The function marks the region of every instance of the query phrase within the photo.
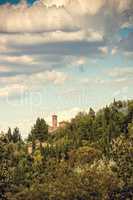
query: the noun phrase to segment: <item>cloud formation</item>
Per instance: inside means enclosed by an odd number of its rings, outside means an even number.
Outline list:
[[[26,92],[27,91],[34,91],[38,90],[43,87],[49,83],[52,83],[56,85],[60,85],[64,83],[68,78],[67,74],[64,73],[59,71],[54,71],[46,71],[30,75],[20,75],[8,77],[1,77],[0,82],[0,97],[6,97],[12,95],[22,94]],[[5,70],[7,69],[3,67],[0,67],[0,70]],[[7,70],[9,70],[8,68]]]
[[[32,82],[42,84],[46,81],[48,81],[54,84],[63,83],[68,77],[60,72],[60,68],[64,68],[69,65],[72,66],[82,66],[87,64],[88,58],[104,58],[110,54],[110,55],[115,57],[118,53],[124,53],[125,56],[132,55],[133,49],[133,33],[132,29],[133,25],[133,0],[68,0],[39,0],[30,6],[24,1],[16,5],[6,4],[0,7],[0,73],[0,77],[4,80],[5,88],[8,84],[9,80],[15,79],[20,80],[13,84],[23,84],[22,79],[26,80],[27,79]],[[127,30],[130,26],[130,31],[125,38],[122,34],[126,26]]]
[[[131,45],[132,35],[128,38],[128,42],[122,39],[119,45],[119,40],[118,33],[121,28],[127,27],[131,27],[133,24],[133,4],[132,0],[94,0],[96,1],[88,0],[51,0],[53,1],[46,0],[44,1],[40,0],[35,2],[32,6],[28,6],[26,2],[22,1],[20,4],[14,5],[6,4],[0,7],[0,44],[1,42],[0,52],[4,53],[8,51],[11,52],[16,49],[20,49],[25,46],[25,49],[28,49],[28,54],[34,47],[33,54],[35,49],[34,46],[37,45],[38,52],[36,51],[34,52],[40,54],[44,49],[44,53],[49,54],[50,50],[52,54],[52,48],[47,44],[56,43],[56,47],[61,46],[62,50],[62,43],[67,43],[69,44],[66,47],[64,44],[65,50],[64,54],[68,54],[69,50],[81,45],[81,42],[87,42],[89,46],[86,51],[89,52],[88,49],[94,46],[97,48],[91,49],[92,52],[105,54],[108,53],[106,46],[112,46],[112,49],[117,48],[116,45],[121,49],[128,49]],[[75,43],[73,42],[79,43],[76,45],[69,45],[70,42]],[[84,44],[82,44],[82,49],[84,49]],[[81,53],[80,49],[78,53]],[[114,51],[111,52],[114,54]],[[44,46],[46,43],[46,47]],[[83,50],[83,54],[85,53]]]
[[[36,62],[32,56],[25,55],[21,55],[23,56],[0,56],[0,61],[3,62],[1,61],[5,62],[14,63],[20,64],[18,63],[27,64],[36,64],[37,62],[37,60]]]
[[[26,1],[22,0],[20,4],[14,5],[6,4],[0,6],[0,99],[1,119],[3,119],[4,126],[9,126],[12,120],[14,126],[18,121],[21,122],[20,127],[26,126],[32,123],[33,116],[39,116],[41,113],[43,118],[45,110],[45,117],[54,111],[59,115],[61,120],[68,119],[72,117],[83,108],[90,106],[96,106],[106,104],[115,97],[121,99],[126,96],[130,98],[132,94],[133,76],[133,0],[40,0],[34,1],[33,5],[27,5]],[[38,101],[37,93],[42,96],[42,104],[36,107],[34,102]],[[31,103],[29,98],[33,98],[33,105],[31,115],[29,114]],[[10,108],[15,104],[19,105],[19,109]],[[20,99],[27,103],[20,106]],[[8,95],[10,101],[5,101]],[[32,120],[28,124],[28,119]]]
[[[125,23],[128,22],[132,15],[131,11],[133,8],[133,4],[132,0],[107,0],[109,1],[103,0],[94,0],[96,1],[88,0],[54,0],[52,1],[37,1],[30,7],[23,1],[18,5],[9,5],[7,4],[0,7],[0,32],[7,33],[22,33],[26,32],[31,33],[35,33],[49,31],[59,31],[57,30],[67,31],[80,30],[78,29],[89,27],[95,29],[98,24],[100,29],[114,29],[118,28],[114,26],[121,26]],[[110,28],[107,26],[110,21]],[[126,12],[124,17],[123,18],[124,12]]]

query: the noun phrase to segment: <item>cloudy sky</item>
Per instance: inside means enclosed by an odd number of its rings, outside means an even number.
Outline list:
[[[55,113],[59,115],[59,120],[68,119],[75,115],[79,110],[87,110],[90,106],[96,109],[109,103],[115,99],[131,99],[133,96],[133,6],[133,0],[40,0],[36,1],[32,0],[25,1],[13,0],[0,0],[0,130],[10,127],[19,126],[23,134],[26,136],[37,116],[44,117],[49,123],[51,114]]]

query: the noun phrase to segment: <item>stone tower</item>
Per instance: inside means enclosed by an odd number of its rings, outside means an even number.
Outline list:
[[[52,126],[53,128],[57,128],[57,115],[52,115]]]

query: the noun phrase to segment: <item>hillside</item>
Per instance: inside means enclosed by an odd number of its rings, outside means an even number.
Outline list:
[[[13,130],[9,129],[7,133],[1,135],[0,140],[0,199],[19,200],[129,200],[133,200],[133,101],[115,101],[104,108],[100,109],[96,114],[92,107],[88,113],[78,113],[66,126],[58,128],[54,134],[48,134],[48,126],[44,119],[38,118],[29,135],[28,139],[25,141],[22,140],[18,127]],[[30,143],[31,152],[27,151]]]

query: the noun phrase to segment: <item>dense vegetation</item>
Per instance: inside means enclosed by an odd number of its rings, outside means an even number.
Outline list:
[[[118,101],[114,101],[111,105],[107,106],[95,113],[93,109],[90,109],[89,113],[80,113],[63,128],[58,128],[55,134],[52,135],[48,134],[48,126],[44,119],[38,119],[33,127],[27,140],[23,142],[18,128],[15,128],[13,132],[10,128],[6,134],[2,134],[0,138],[0,199],[19,200],[129,200],[133,200],[133,101],[124,102]],[[32,152],[30,155],[27,149],[29,142],[32,147]]]

